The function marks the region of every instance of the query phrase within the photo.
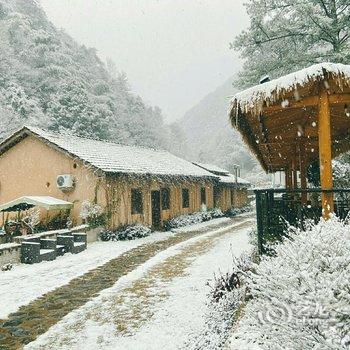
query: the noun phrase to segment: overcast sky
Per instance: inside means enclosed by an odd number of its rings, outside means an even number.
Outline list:
[[[51,21],[57,26],[65,29],[76,41],[89,47],[95,47],[101,59],[111,58],[116,64],[118,69],[126,72],[133,91],[141,95],[147,103],[160,106],[167,121],[171,121],[182,117],[184,113],[208,93],[213,90],[236,72],[241,64],[237,53],[229,49],[229,42],[243,29],[248,25],[248,20],[243,4],[243,0],[41,0],[42,5]]]

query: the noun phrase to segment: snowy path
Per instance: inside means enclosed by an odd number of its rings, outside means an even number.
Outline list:
[[[247,233],[251,228],[253,220],[247,216],[221,228],[215,229],[172,246],[154,256],[134,270],[121,278],[110,288],[104,290],[95,298],[78,309],[71,312],[33,342],[27,345],[25,349],[80,349],[83,343],[85,349],[176,349],[181,348],[192,333],[198,333],[203,326],[205,321],[204,317],[208,290],[205,283],[212,278],[214,273],[221,269],[225,272],[231,264],[232,254],[238,255],[249,247]]]
[[[25,305],[48,292],[68,283],[73,279],[83,275],[87,272],[98,267],[128,251],[141,245],[164,240],[175,235],[171,232],[157,232],[148,237],[132,241],[104,242],[96,242],[88,245],[88,249],[77,255],[71,254],[67,254],[52,261],[31,265],[20,264],[14,266],[13,270],[4,272],[0,270],[0,296],[1,300],[0,311],[0,319],[4,319],[11,313],[17,311],[20,306]],[[175,232],[180,233],[189,230],[204,229],[221,225],[232,221],[226,218],[222,218],[213,220],[209,222],[189,226],[184,229],[180,229]],[[17,288],[20,284],[21,288]]]

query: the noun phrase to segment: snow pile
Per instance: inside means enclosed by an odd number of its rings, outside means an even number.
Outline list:
[[[103,241],[115,241],[128,240],[132,240],[149,236],[152,233],[151,229],[140,224],[135,224],[131,225],[125,226],[116,231],[112,231],[106,230],[101,232],[100,235],[100,239]]]
[[[252,296],[252,300],[248,303],[241,320],[231,342],[231,349],[242,349],[242,341],[247,344],[246,349],[251,345],[270,350],[281,349],[307,350],[312,349],[349,349],[350,340],[350,232],[348,224],[340,221],[335,217],[327,221],[321,220],[319,224],[308,227],[305,231],[293,230],[289,231],[290,238],[275,247],[276,257],[263,257],[261,263],[254,266],[254,270],[245,274],[244,281]]]
[[[326,72],[335,76],[344,77],[348,80],[350,80],[350,66],[342,64],[328,63],[324,63],[316,64],[306,68],[281,77],[277,79],[247,89],[235,95],[231,102],[233,107],[237,103],[243,110],[246,108],[253,108],[255,104],[261,101],[266,100],[273,102],[279,99],[286,92],[291,91],[299,86],[303,86],[312,80],[316,81],[316,80],[325,78],[325,72]],[[341,81],[339,81],[339,85],[341,86]]]
[[[198,212],[186,215],[182,215],[175,218],[169,220],[164,223],[164,226],[166,230],[171,230],[177,228],[207,221],[211,220],[211,219],[223,217],[224,215],[220,209],[216,208],[213,209],[208,211]]]

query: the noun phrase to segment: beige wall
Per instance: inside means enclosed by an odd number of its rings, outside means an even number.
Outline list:
[[[86,200],[93,200],[96,193],[98,203],[105,207],[105,198],[104,181],[98,178],[94,172],[83,165],[81,161],[75,160],[52,148],[43,142],[31,136],[28,136],[16,145],[0,156],[0,203],[2,204],[24,195],[47,195],[75,203],[71,214],[75,224],[81,223],[79,216],[82,201]],[[76,180],[76,185],[73,191],[66,193],[62,192],[56,185],[56,177],[61,174],[72,174]]]
[[[122,225],[129,224],[136,222],[141,222],[146,225],[151,226],[152,222],[151,193],[152,190],[157,190],[167,186],[170,190],[170,210],[161,210],[161,219],[162,223],[171,218],[184,214],[186,214],[201,210],[200,195],[201,187],[206,187],[206,200],[208,208],[213,208],[213,185],[209,182],[188,182],[180,181],[175,184],[153,180],[132,180],[125,178],[116,178],[107,180],[109,190],[106,198],[113,200],[108,200],[110,204],[108,211],[111,213],[110,224],[112,228]],[[133,215],[131,212],[131,189],[138,188],[142,190],[143,196],[143,214]],[[182,188],[189,188],[190,204],[189,208],[182,208]]]
[[[217,206],[224,212],[233,207],[234,208],[240,208],[248,204],[248,193],[247,189],[236,189],[229,187],[220,187],[219,190],[218,201]]]

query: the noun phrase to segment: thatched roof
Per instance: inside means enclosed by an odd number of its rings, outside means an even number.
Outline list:
[[[265,170],[271,172],[285,169],[290,164],[291,158],[306,157],[308,162],[318,158],[318,108],[319,96],[321,89],[327,88],[331,109],[331,125],[333,144],[332,155],[336,156],[350,149],[349,131],[350,127],[350,65],[322,63],[307,68],[260,85],[255,86],[237,94],[232,99],[229,113],[232,125],[241,133],[245,142],[258,159]],[[303,144],[303,155],[300,151],[300,144]]]

